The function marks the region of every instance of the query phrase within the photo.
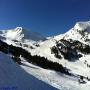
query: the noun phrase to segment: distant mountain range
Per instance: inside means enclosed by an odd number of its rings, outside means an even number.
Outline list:
[[[38,33],[36,32],[32,32],[31,30],[27,30],[21,27],[16,27],[15,29],[5,30],[1,30],[0,33],[1,36],[7,38],[5,39],[14,40],[21,41],[23,39],[27,39],[37,41],[42,40],[46,40],[46,38]]]

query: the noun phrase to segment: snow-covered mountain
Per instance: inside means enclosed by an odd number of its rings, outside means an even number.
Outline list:
[[[15,40],[20,41],[24,39],[27,39],[35,41],[46,40],[46,38],[38,33],[34,32],[33,32],[30,30],[24,29],[21,27],[16,27],[15,29],[5,30],[1,30],[0,32],[0,36],[1,36],[7,39],[11,40]]]
[[[20,67],[24,69],[27,73],[31,74],[40,80],[41,80],[61,90],[90,90],[90,49],[90,21],[86,21],[88,22],[77,22],[74,27],[64,34],[56,35],[58,36],[49,37],[47,40],[41,38],[38,39],[43,41],[41,41],[35,40],[31,38],[26,34],[25,33],[25,28],[22,33],[22,28],[20,29],[17,28],[13,30],[1,31],[0,34],[1,38],[0,43],[0,51],[9,55],[11,55],[12,59],[20,65]],[[36,36],[32,36],[36,38],[38,36],[39,38],[39,36],[34,34]],[[15,35],[14,33],[15,30]],[[23,39],[24,37],[24,41]]]
[[[77,22],[74,27],[70,30],[68,31],[70,32],[65,33],[65,34],[64,38],[67,39],[71,39],[80,41],[87,44],[90,44],[90,21],[86,22]]]

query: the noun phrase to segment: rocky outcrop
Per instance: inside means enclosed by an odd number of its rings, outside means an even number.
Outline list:
[[[90,46],[82,43],[79,41],[70,39],[68,40],[63,39],[59,40],[57,43],[56,41],[56,46],[53,46],[51,49],[51,53],[55,55],[56,56],[57,56],[61,57],[62,54],[64,58],[68,60],[73,61],[78,59],[83,56],[80,54],[78,54],[79,52],[85,54],[90,54]],[[59,57],[57,57],[57,58],[58,58]]]

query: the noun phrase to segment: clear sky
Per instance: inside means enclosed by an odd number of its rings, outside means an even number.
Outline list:
[[[68,30],[72,27],[74,26],[75,22],[80,21],[86,21],[90,20],[90,0],[0,0],[0,29],[5,29],[14,28],[18,26],[21,26],[25,28],[30,29],[33,31],[38,32],[44,35],[45,36],[50,36],[55,35],[66,32]]]

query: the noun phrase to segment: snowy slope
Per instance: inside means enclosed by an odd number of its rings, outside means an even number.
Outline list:
[[[56,88],[52,87],[45,83],[44,83],[41,81],[32,76],[29,72],[29,74],[25,71],[28,71],[28,66],[23,66],[21,67],[25,67],[26,70],[25,70],[19,66],[20,65],[14,63],[12,59],[7,55],[4,54],[0,52],[0,90],[6,90],[7,87],[7,90],[43,90],[41,89],[46,90],[57,90]],[[29,66],[30,68],[30,69],[34,67]]]
[[[61,73],[54,70],[45,69],[27,62],[27,60],[22,57],[21,56],[21,60],[23,64],[23,65],[19,66],[23,69],[29,74],[31,74],[40,80],[41,80],[61,90],[90,90],[90,80],[87,79],[87,77],[90,79],[90,44],[90,21],[86,22],[77,22],[74,27],[64,34],[61,34],[53,37],[49,37],[48,40],[43,41],[39,42],[36,42],[30,39],[26,39],[23,43],[22,39],[26,37],[23,35],[26,35],[28,38],[29,36],[24,33],[23,33],[17,30],[14,31],[16,32],[14,33],[19,32],[19,34],[14,34],[17,35],[14,37],[18,36],[18,38],[11,39],[7,38],[10,36],[11,37],[8,33],[8,36],[6,33],[7,31],[0,32],[1,38],[2,36],[4,37],[0,39],[4,40],[3,38],[6,38],[5,42],[9,43],[7,44],[12,44],[12,45],[20,47],[28,51],[33,56],[35,55],[47,58],[48,60],[52,62],[56,62],[60,64],[64,67],[66,67],[71,74],[72,74],[71,76],[64,74]],[[83,76],[84,78],[84,83],[83,84],[79,83],[80,76]],[[13,40],[17,40],[19,41],[18,43],[14,42],[13,41]],[[52,53],[52,48],[54,48],[55,52]],[[14,30],[11,30],[13,34]],[[66,55],[67,57],[64,56]],[[31,36],[33,35],[29,35]],[[35,36],[37,36],[36,34]],[[32,45],[32,49],[31,47]],[[11,32],[10,33],[11,35]]]
[[[90,86],[90,85],[89,81],[87,84],[79,84],[78,81],[78,77],[73,77],[66,75],[65,75],[61,73],[50,70],[47,70],[34,65],[29,63],[23,58],[21,57],[22,62],[23,64],[19,66],[19,65],[14,63],[12,59],[11,60],[9,55],[6,55],[2,53],[0,53],[0,87],[3,88],[16,88],[16,90],[42,90],[42,89],[45,90],[58,90],[56,89],[63,90],[89,90]],[[49,85],[46,84],[40,81],[41,80],[49,84]],[[50,87],[53,86],[57,88]],[[37,78],[40,80],[35,79]],[[34,75],[36,77],[33,77]],[[32,74],[33,76],[31,76]],[[50,85],[52,86],[49,86]]]
[[[61,73],[50,70],[43,69],[34,65],[31,64],[27,62],[22,58],[22,61],[25,63],[23,64],[25,65],[21,66],[24,70],[30,74],[31,74],[38,78],[38,79],[43,81],[55,87],[60,90],[89,90],[90,88],[90,82],[89,82],[86,84],[82,84],[78,83],[78,77],[76,76],[77,77],[71,76],[73,77],[66,75],[65,75]],[[50,90],[49,88],[48,90]]]
[[[90,45],[90,21],[86,22],[77,22],[73,28],[64,34],[64,38],[66,39],[70,39],[77,40]],[[89,42],[86,41],[89,40]]]
[[[73,27],[75,28],[73,28],[64,34],[63,34],[56,36],[52,37],[48,40],[45,41],[40,44],[40,47],[37,48],[29,52],[33,53],[31,54],[34,55],[38,55],[43,56],[47,58],[51,61],[59,63],[66,67],[70,70],[70,72],[76,75],[82,75],[82,76],[90,78],[90,68],[88,67],[90,64],[90,60],[89,62],[90,58],[90,54],[84,54],[80,52],[77,52],[83,55],[82,56],[82,57],[77,59],[73,62],[69,61],[65,59],[64,58],[61,54],[61,53],[59,54],[63,57],[60,59],[56,58],[54,54],[51,54],[51,49],[52,47],[57,45],[57,42],[64,45],[65,44],[60,41],[62,39],[71,41],[69,40],[72,39],[73,41],[77,41],[76,40],[80,42],[85,45],[89,45],[90,47],[90,22],[79,22]],[[78,89],[75,88],[75,90],[84,90],[82,89],[87,90],[89,90],[90,86],[88,83],[90,83],[90,82],[89,82],[86,80],[85,79],[86,83],[87,84],[81,85],[86,87],[84,88],[82,88],[82,87]],[[84,45],[83,49],[85,47]],[[69,85],[64,85],[67,86]],[[73,85],[75,85],[74,83]],[[89,89],[88,87],[89,85]],[[72,90],[71,88],[70,90]],[[89,49],[90,51],[90,48]]]

